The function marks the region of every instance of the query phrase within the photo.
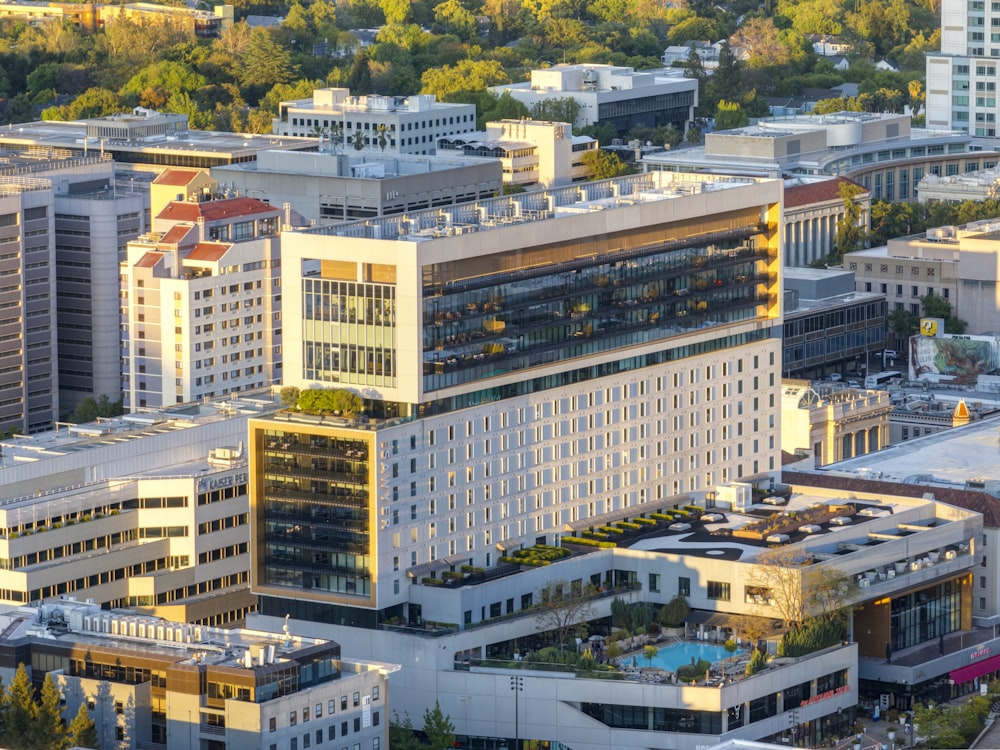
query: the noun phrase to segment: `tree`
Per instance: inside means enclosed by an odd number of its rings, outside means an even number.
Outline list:
[[[914,221],[913,205],[907,203],[878,201],[871,206],[871,228],[869,238],[870,242],[873,247],[885,245],[891,239],[910,234]]]
[[[449,717],[442,712],[437,700],[433,709],[426,709],[424,716],[423,732],[427,738],[427,744],[434,750],[443,750],[453,747],[455,743],[454,726]]]
[[[4,732],[2,745],[9,747],[19,747],[24,745],[26,740],[30,735],[35,722],[37,711],[34,701],[35,690],[27,673],[24,664],[20,663],[9,687],[2,700],[3,728]]]
[[[98,748],[99,740],[94,721],[89,716],[86,701],[81,701],[79,709],[67,729],[67,739],[75,746],[87,748]]]
[[[715,127],[717,131],[724,131],[744,127],[749,123],[749,119],[738,102],[733,102],[722,100],[718,104],[715,116]]]
[[[586,623],[593,615],[591,600],[597,591],[591,583],[579,590],[563,580],[549,582],[541,589],[539,597],[541,603],[536,616],[536,630],[542,633],[552,633],[561,649],[571,637],[585,633]]]
[[[280,394],[281,403],[288,408],[292,408],[296,406],[301,392],[299,388],[294,386],[286,386],[281,389]]]
[[[905,309],[897,309],[889,312],[887,316],[887,322],[890,331],[896,336],[897,340],[908,340],[910,336],[916,334],[919,326],[919,316]]]
[[[262,92],[267,90],[277,84],[291,82],[297,73],[291,62],[291,56],[288,49],[278,44],[272,33],[266,29],[257,27],[251,30],[247,45],[240,57],[237,78],[239,84],[244,90]],[[255,101],[249,95],[248,100]]]
[[[805,616],[805,606],[801,566],[803,559],[801,552],[790,546],[779,546],[762,551],[757,557],[749,578],[750,584],[766,590],[766,598],[773,602],[773,608],[783,621],[786,627],[801,624]]]
[[[46,673],[35,710],[35,718],[32,724],[31,732],[28,736],[29,746],[34,750],[63,750],[67,737],[67,731],[61,716],[60,697],[58,689],[53,681],[51,673]]]
[[[580,104],[572,97],[558,97],[541,101],[531,107],[531,117],[536,120],[555,122],[564,122],[574,125],[580,112]]]
[[[683,624],[690,613],[690,609],[683,596],[677,595],[660,609],[657,615],[658,622],[667,627],[678,627]]]
[[[506,83],[510,80],[501,63],[496,60],[475,60],[463,59],[453,66],[447,64],[436,68],[430,68],[421,75],[422,92],[435,94],[439,100],[450,100],[453,95],[462,92],[485,91],[488,87]]]
[[[921,305],[924,317],[945,319],[945,333],[960,334],[964,333],[968,325],[966,321],[959,319],[952,314],[952,306],[945,298],[930,294],[920,297]]]
[[[394,712],[393,717],[389,725],[389,747],[393,750],[418,750],[423,746],[415,734],[411,719],[407,713],[401,720],[398,714]]]
[[[599,148],[585,152],[580,159],[581,163],[589,169],[592,179],[597,180],[615,177],[625,174],[629,168],[617,155]]]
[[[371,71],[367,54],[359,47],[355,54],[347,80],[347,87],[353,95],[366,95],[372,92]]]
[[[843,182],[839,189],[839,195],[843,201],[844,213],[837,225],[837,230],[834,245],[834,258],[836,262],[840,261],[845,253],[861,250],[865,243],[867,236],[866,228],[862,226],[862,205],[858,199],[865,191],[861,186],[851,182]]]
[[[98,400],[91,397],[86,398],[78,404],[76,408],[68,417],[68,421],[79,424],[93,421],[100,417],[112,417],[119,416],[124,413],[122,399],[112,402],[107,395],[102,395]]]
[[[805,607],[811,616],[833,621],[843,619],[851,589],[849,578],[838,569],[813,565],[806,569],[803,575],[803,587],[806,592]]]
[[[653,661],[659,654],[659,649],[654,645],[646,645],[643,649],[643,654],[648,661],[651,668]]]

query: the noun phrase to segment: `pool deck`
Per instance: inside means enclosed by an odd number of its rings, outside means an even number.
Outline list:
[[[666,652],[676,645],[687,645],[718,649],[727,656],[716,660],[703,659],[712,663],[708,673],[708,680],[700,680],[694,684],[711,685],[726,681],[733,681],[746,677],[745,670],[750,658],[750,651],[745,649],[729,654],[721,644],[705,644],[704,641],[672,639],[646,645],[653,645]],[[644,682],[677,683],[676,671],[678,667],[668,668],[658,664],[651,664],[642,649],[629,651],[616,659],[617,664],[629,678]]]

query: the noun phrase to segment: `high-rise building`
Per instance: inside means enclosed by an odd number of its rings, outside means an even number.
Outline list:
[[[282,302],[295,321],[284,328],[284,385],[352,390],[363,398],[363,413],[331,405],[326,414],[288,411],[250,422],[253,585],[265,614],[369,628],[388,618],[415,625],[437,620],[477,628],[506,613],[529,609],[537,578],[504,584],[506,604],[443,605],[421,581],[437,570],[463,566],[500,578],[510,571],[504,556],[519,547],[556,542],[570,523],[603,524],[608,518],[664,507],[670,497],[778,469],[780,346],[780,181],[659,174],[638,175],[415,213],[285,234],[282,255]]]
[[[129,243],[127,260],[122,263],[122,380],[126,410],[153,408],[271,385],[280,376],[281,336],[279,273],[279,230],[291,214],[250,197],[213,200],[173,201],[154,219],[153,232]]]
[[[4,151],[4,162],[0,167],[0,176],[28,175],[49,181],[53,198],[55,262],[49,267],[56,280],[56,294],[51,301],[58,321],[47,334],[58,338],[58,414],[68,415],[84,398],[105,396],[115,402],[121,398],[118,303],[118,265],[125,255],[125,244],[149,227],[149,199],[148,182],[152,175],[139,173],[126,179],[116,174],[114,161],[98,155],[75,156],[68,150],[49,148]],[[31,269],[46,268],[33,260]]]
[[[58,416],[58,389],[55,299],[56,295],[54,201],[51,180],[27,176],[0,176],[0,430],[33,433],[50,429]]]
[[[1000,12],[989,3],[946,0],[941,5],[941,39],[939,52],[928,52],[926,58],[926,123],[929,128],[945,128],[965,131],[978,138],[995,139],[997,112],[995,84],[1000,44],[991,32],[995,23],[1000,23]],[[987,33],[992,37],[988,42],[985,38]]]

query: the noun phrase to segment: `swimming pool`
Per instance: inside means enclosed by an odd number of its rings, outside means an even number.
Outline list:
[[[746,652],[743,648],[731,653],[722,645],[697,642],[677,642],[660,646],[658,655],[652,661],[652,666],[674,672],[678,667],[691,663],[692,657],[696,660],[705,660],[713,663]],[[649,661],[640,653],[636,655],[636,663],[638,667],[651,666]]]

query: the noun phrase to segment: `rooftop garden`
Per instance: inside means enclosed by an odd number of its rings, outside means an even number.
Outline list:
[[[335,416],[347,418],[352,418],[357,416],[363,411],[364,403],[361,397],[354,392],[344,389],[321,389],[315,388],[302,390],[293,386],[286,386],[280,390],[281,403],[289,410],[309,414]]]

